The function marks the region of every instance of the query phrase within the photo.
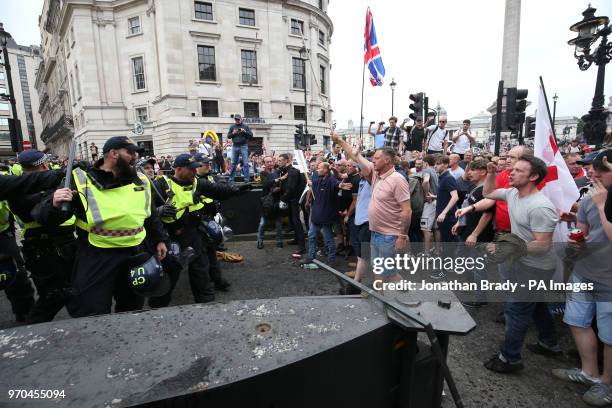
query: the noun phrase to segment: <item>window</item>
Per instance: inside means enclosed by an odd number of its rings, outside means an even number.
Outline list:
[[[195,17],[196,19],[213,21],[213,11],[212,4],[210,3],[205,2],[195,1]]]
[[[251,26],[255,26],[255,11],[251,9],[247,9],[241,8],[239,10],[239,24],[242,25]]]
[[[320,92],[324,94],[326,94],[326,69],[324,66],[320,66]]]
[[[323,0],[319,0],[319,9],[323,11]]]
[[[6,88],[2,87],[0,87],[0,94],[7,94],[7,92]]]
[[[202,116],[205,117],[219,117],[218,105],[218,101],[214,100],[202,100],[201,103]]]
[[[136,16],[128,19],[128,31],[130,35],[139,34],[141,31],[140,17]]]
[[[259,118],[259,103],[257,102],[244,102],[244,114],[245,118]]]
[[[305,107],[301,105],[294,105],[294,120],[304,120],[306,116],[305,113]]]
[[[325,32],[321,30],[319,30],[318,34],[318,38],[319,44],[325,46]]]
[[[72,26],[70,29],[70,41],[71,45],[75,43],[74,27]]]
[[[321,109],[321,117],[320,121],[324,123],[327,121],[326,118],[326,111],[323,109]]]
[[[79,99],[81,96],[81,92],[80,79],[78,67],[76,64],[74,68],[75,72],[75,77],[76,89],[78,97]],[[143,80],[144,82],[144,79]]]
[[[136,107],[135,110],[135,117],[137,122],[148,122],[148,109],[145,105],[145,107]]]
[[[304,31],[304,22],[296,19],[291,19],[291,34],[301,36]]]
[[[0,118],[0,126],[8,126],[8,118]]]
[[[202,81],[216,81],[215,51],[214,47],[210,46],[205,46],[197,45],[198,57],[198,61],[199,79]]]
[[[242,83],[254,84],[258,84],[257,73],[257,62],[256,51],[250,50],[241,50],[242,79]]]
[[[70,73],[70,82],[71,92],[73,100],[73,104],[76,103],[77,96],[76,95],[74,83],[74,78],[72,73]]]
[[[0,80],[5,80],[5,77],[4,72],[0,72]]]
[[[145,73],[144,68],[144,57],[140,56],[132,58],[132,66],[134,82],[134,89],[137,91],[146,89]]]
[[[305,89],[305,80],[304,76],[305,70],[305,61],[300,58],[293,57],[292,60],[293,75],[293,79],[292,84],[293,88],[301,89]]]

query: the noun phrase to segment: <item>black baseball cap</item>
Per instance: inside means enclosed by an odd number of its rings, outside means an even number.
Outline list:
[[[195,160],[203,164],[209,164],[211,161],[211,159],[207,156],[201,153],[198,153],[194,155]]]
[[[585,157],[581,159],[576,161],[576,163],[580,165],[591,164],[595,158],[600,153],[598,152],[592,152],[585,155]]]
[[[144,148],[137,145],[138,144],[128,137],[124,136],[116,136],[108,139],[103,147],[103,155],[113,149],[117,149],[126,148],[128,151],[141,153],[144,152]]]
[[[174,168],[183,167],[187,167],[193,169],[199,168],[203,163],[199,161],[195,157],[187,153],[179,154],[175,159],[173,166]]]
[[[603,158],[607,156],[607,159],[608,163],[612,163],[612,149],[606,149],[608,150],[601,151],[599,152],[592,162],[593,167],[596,168],[607,171],[608,169],[603,163]]]

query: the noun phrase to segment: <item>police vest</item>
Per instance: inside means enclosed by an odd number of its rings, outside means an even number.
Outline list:
[[[170,199],[172,204],[177,210],[176,219],[169,217],[161,217],[163,223],[172,223],[179,219],[187,212],[194,212],[200,210],[205,205],[201,202],[196,202],[194,199],[195,193],[197,186],[197,179],[195,179],[191,186],[183,186],[175,182],[170,177],[164,176],[163,177],[167,185],[166,194]]]
[[[205,196],[201,196],[202,203],[205,205],[208,204],[213,203],[214,200],[211,198]],[[214,177],[211,175],[207,175],[206,177],[209,182],[211,183],[215,183]]]
[[[19,176],[23,174],[23,170],[21,165],[17,163],[11,166],[11,173],[16,176]]]
[[[0,201],[0,233],[4,232],[6,230],[10,227],[10,212],[7,201]],[[9,173],[4,171],[0,171],[1,176],[2,175],[6,175]]]
[[[77,218],[75,223],[77,227],[88,232],[88,242],[94,246],[101,248],[120,248],[137,246],[145,239],[146,233],[143,222],[151,215],[151,184],[145,175],[137,175],[144,184],[140,185],[133,183],[116,188],[108,189],[102,189],[98,188],[87,173],[81,169],[74,169],[73,175],[81,201],[86,213],[86,221]]]
[[[14,211],[11,210],[11,212],[15,218],[17,222],[25,231],[33,229],[42,227],[42,225],[35,221],[28,222],[24,222],[16,215]],[[74,226],[76,221],[76,218],[73,214],[73,216],[59,226],[65,227]],[[10,211],[10,206],[9,209]]]

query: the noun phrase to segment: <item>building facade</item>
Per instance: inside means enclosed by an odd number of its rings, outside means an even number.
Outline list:
[[[234,113],[242,114],[254,133],[253,150],[286,151],[293,149],[295,128],[308,114],[308,129],[322,144],[322,134],[329,134],[331,119],[329,92],[329,46],[334,27],[326,13],[328,0],[248,0],[201,1],[187,0],[45,0],[40,21],[43,60],[37,76],[37,86],[41,99],[41,111],[45,128],[43,139],[56,154],[65,155],[72,138],[76,140],[80,157],[86,157],[91,143],[101,146],[109,136],[128,135],[156,155],[176,154],[186,150],[189,140],[198,138],[208,129],[216,131],[224,141]],[[137,122],[142,123],[145,134],[137,135],[131,132]],[[308,52],[306,61],[299,51],[305,46]],[[304,103],[304,82],[307,90],[307,110]]]
[[[38,111],[39,101],[35,86],[36,71],[41,60],[40,48],[36,46],[22,46],[17,44],[13,38],[8,38],[7,48],[11,72],[11,76],[17,113],[21,128],[21,134],[24,141],[30,141],[34,148],[45,147],[41,143],[40,136],[43,127],[41,118]],[[12,117],[11,106],[7,97],[0,97],[0,156],[5,157],[14,156],[10,141],[9,123],[8,119]],[[4,64],[4,55],[0,51],[0,60],[2,64],[0,68],[0,95],[10,95],[7,75]]]

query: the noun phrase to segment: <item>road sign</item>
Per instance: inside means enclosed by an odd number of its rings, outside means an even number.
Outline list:
[[[23,142],[23,150],[30,150],[32,149],[32,145],[31,141],[26,140],[24,141]]]

